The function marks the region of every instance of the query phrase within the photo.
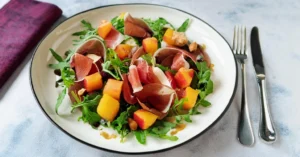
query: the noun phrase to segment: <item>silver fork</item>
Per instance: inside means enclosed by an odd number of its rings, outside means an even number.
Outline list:
[[[247,45],[246,34],[246,27],[240,26],[242,27],[236,26],[234,28],[233,49],[236,58],[239,62],[241,66],[242,76],[242,89],[241,106],[241,110],[239,119],[238,132],[238,139],[241,144],[249,146],[253,145],[255,141],[251,124],[247,100],[247,94],[246,75],[246,71],[245,62],[247,58],[246,45]]]

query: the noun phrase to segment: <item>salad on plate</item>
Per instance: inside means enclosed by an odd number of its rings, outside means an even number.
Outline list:
[[[205,45],[189,40],[185,33],[189,26],[190,19],[185,20],[180,27],[176,28],[164,18],[153,19],[132,17],[129,13],[122,13],[109,21],[105,20],[100,21],[98,28],[94,28],[88,21],[82,20],[81,23],[83,27],[82,31],[72,33],[76,38],[73,42],[73,48],[68,50],[63,57],[50,48],[51,53],[57,62],[49,65],[57,76],[56,86],[60,91],[55,108],[56,113],[59,114],[59,108],[67,94],[71,100],[72,113],[76,110],[83,112],[77,120],[90,124],[95,130],[104,127],[111,128],[117,132],[123,143],[127,134],[134,134],[139,143],[145,144],[148,136],[174,141],[178,140],[176,133],[184,129],[185,125],[192,122],[191,116],[200,114],[199,107],[207,107],[212,104],[205,97],[213,92],[213,82],[211,78],[213,66],[205,49]],[[100,134],[107,139],[117,137],[103,132]]]

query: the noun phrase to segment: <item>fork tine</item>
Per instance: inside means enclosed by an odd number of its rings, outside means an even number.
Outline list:
[[[236,35],[237,33],[237,43],[236,50],[236,54],[240,54],[240,30],[239,32],[240,28],[241,27],[237,26]]]
[[[241,25],[239,30],[240,38],[239,46],[240,50],[239,48],[239,53],[241,54],[245,53],[243,51],[243,39],[244,41],[243,32],[243,26]]]
[[[237,45],[236,38],[236,26],[234,27],[234,31],[233,44],[233,50],[235,54],[236,52],[236,43]]]
[[[244,25],[244,43],[243,48],[244,46],[244,52],[242,53],[247,54],[246,50],[247,40],[246,27]]]

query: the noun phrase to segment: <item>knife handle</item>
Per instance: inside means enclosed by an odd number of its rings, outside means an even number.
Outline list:
[[[258,82],[261,101],[261,117],[259,127],[259,136],[265,141],[269,143],[272,143],[276,141],[276,134],[270,111],[269,106],[267,99],[266,86],[266,81],[264,75],[262,78],[258,78]]]

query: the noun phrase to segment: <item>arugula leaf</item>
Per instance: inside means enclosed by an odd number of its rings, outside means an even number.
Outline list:
[[[113,70],[111,67],[111,61],[107,61],[103,63],[102,62],[102,67],[103,69],[101,70],[109,74],[116,79],[119,80],[121,79],[118,74],[114,71]]]
[[[155,124],[146,130],[145,130],[147,134],[148,134],[155,137],[163,139],[165,139],[169,140],[174,141],[178,140],[178,137],[174,136],[170,136],[166,134],[173,128],[175,128],[176,124],[170,122],[162,121],[159,120],[155,122]]]
[[[137,131],[134,131],[134,134],[139,143],[144,144],[146,144],[146,135],[145,131],[141,130]]]
[[[185,32],[187,30],[189,23],[190,20],[188,19],[186,19],[183,23],[177,30],[177,32]]]
[[[107,57],[106,62],[105,62],[102,64],[103,70],[104,71],[108,73],[116,79],[119,80],[121,79],[121,74],[126,73],[128,73],[129,69],[129,65],[130,59],[128,59],[120,60],[120,59],[117,55],[117,54],[114,50],[109,48],[107,52]]]
[[[89,123],[93,128],[95,124],[95,123],[99,123],[101,119],[101,118],[97,112],[96,112],[94,108],[94,110],[90,108],[87,106],[83,106],[82,109],[82,116],[78,118],[78,120],[82,120],[85,123]]]
[[[168,21],[161,17],[160,16],[157,20],[145,19],[146,18],[142,19],[146,22],[153,32],[153,37],[154,37],[159,41],[158,44],[159,42],[159,47],[161,47],[161,45],[160,45],[164,34],[166,30],[165,27],[168,26],[172,28],[173,30],[174,28]]]
[[[204,99],[200,101],[200,104],[204,107],[212,106],[211,105],[211,103],[206,100],[204,100]]]
[[[62,102],[66,94],[66,90],[68,89],[64,88],[59,95],[57,99],[57,100],[55,107],[55,111],[57,115],[58,113],[58,109]]]
[[[206,96],[212,93],[213,91],[214,85],[212,80],[211,79],[211,69],[207,66],[206,62],[196,62],[195,64],[198,71],[196,72],[191,84],[191,87],[195,89],[199,89],[200,91],[197,102],[196,103],[194,107],[190,110],[189,111],[189,115],[193,115],[200,114],[202,113],[198,111],[199,106],[202,105],[200,106],[206,107],[211,106],[211,103],[209,101],[205,100]]]
[[[70,66],[70,64],[66,62],[60,62],[56,64],[49,64],[49,68],[54,69],[62,69]]]
[[[149,65],[150,66],[154,65],[153,64],[153,58],[150,54],[146,53],[148,54],[145,54],[141,56]]]
[[[207,83],[205,91],[206,95],[211,94],[213,91],[213,84],[212,80],[209,80]]]
[[[200,101],[199,97],[195,105],[192,109],[190,109],[188,114],[191,115],[197,115],[202,113],[198,111],[198,109],[200,105],[201,99]]]
[[[75,46],[80,44],[84,41],[92,36],[97,35],[97,30],[94,28],[93,28],[91,23],[87,21],[83,20],[81,22],[82,26],[86,29],[85,30],[73,33],[72,35],[75,36],[79,36],[79,40],[73,40],[74,43],[73,44],[74,46],[75,44]]]
[[[170,68],[168,67],[166,67],[160,64],[156,64],[156,66],[160,68],[161,70],[165,72],[166,71],[170,70]]]
[[[127,136],[127,135],[130,131],[127,124],[128,124],[128,118],[131,117],[132,117],[133,111],[134,113],[137,109],[138,111],[138,107],[134,105],[130,105],[127,109],[127,110],[122,112],[111,124],[112,128],[118,132],[121,136],[121,141],[123,141],[124,137]]]
[[[186,98],[182,98],[179,100],[178,100],[177,96],[174,101],[174,105],[172,106],[172,110],[175,115],[179,115],[180,110],[184,109],[183,108],[184,102],[188,101],[188,99]]]
[[[78,121],[82,120],[84,123],[88,123],[93,127],[94,127],[98,124],[100,124],[101,117],[99,115],[96,110],[101,97],[102,96],[98,94],[100,93],[97,93],[90,95],[85,96],[83,101],[80,101],[80,100],[77,95],[73,92],[72,91],[72,96],[73,96],[77,103],[75,103],[72,107],[72,112],[75,108],[82,107],[82,116],[78,118]]]
[[[102,96],[100,95],[93,96],[89,95],[88,95],[86,96],[85,96],[83,101],[80,102],[73,105],[72,108],[71,112],[72,112],[77,108],[85,106],[90,107],[88,106],[93,106],[98,105],[99,102]],[[73,94],[72,92],[73,97],[76,99]]]
[[[61,69],[61,77],[63,81],[64,87],[65,85],[68,89],[72,84],[73,86],[75,79],[75,71],[71,68],[68,67],[66,68]]]
[[[115,29],[117,29],[120,33],[124,34],[124,18],[119,18],[121,17],[118,16],[114,17],[111,21],[111,22]]]
[[[159,138],[164,139],[166,139],[172,141],[177,141],[178,139],[178,137],[176,136],[160,135]]]
[[[60,55],[51,48],[50,47],[50,51],[53,56],[58,62],[57,64],[49,64],[48,67],[54,69],[59,72],[61,77],[56,83],[56,85],[60,85],[64,88],[57,99],[56,105],[55,106],[55,110],[58,115],[58,109],[62,102],[66,94],[66,90],[74,83],[75,79],[75,73],[73,69],[71,67],[70,69],[70,64],[68,62],[69,56],[64,60]],[[71,54],[72,53],[68,54],[71,55]],[[57,83],[60,82],[60,84]]]
[[[163,134],[167,134],[172,128],[175,128],[176,124],[170,122],[164,121],[157,121],[153,128],[151,130],[153,133],[161,135]]]
[[[184,115],[182,116],[185,121],[191,123],[192,121],[189,114]]]
[[[62,62],[63,61],[62,57],[58,54],[51,48],[50,47],[50,51],[53,56],[58,62]]]
[[[94,29],[91,24],[91,23],[84,20],[81,21],[81,22],[83,26],[84,27],[88,30],[90,30],[90,31],[94,30]]]
[[[190,114],[190,111],[188,114],[176,115],[175,118],[177,123],[181,123],[183,119],[185,122],[191,123],[192,121],[190,116],[193,114]]]
[[[71,35],[75,36],[80,36],[85,35],[88,31],[87,30],[83,30],[83,31],[76,32]],[[72,40],[75,41],[77,40]]]

